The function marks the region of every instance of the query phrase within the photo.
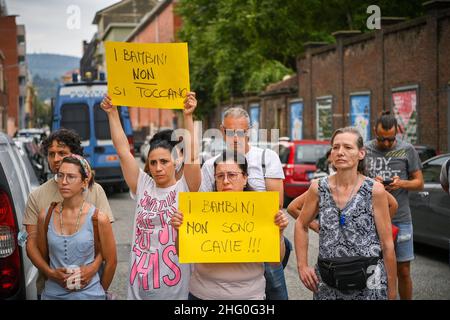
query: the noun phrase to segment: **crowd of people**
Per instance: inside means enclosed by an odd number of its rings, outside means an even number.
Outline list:
[[[289,220],[283,209],[283,171],[279,157],[274,151],[249,145],[250,117],[243,108],[232,107],[224,113],[221,130],[228,149],[200,166],[194,128],[193,114],[198,103],[192,91],[184,101],[184,126],[188,134],[179,139],[170,130],[154,134],[144,169],[140,168],[130,150],[127,138],[123,131],[117,109],[107,95],[100,105],[108,117],[112,140],[119,158],[123,174],[135,204],[128,276],[128,299],[191,300],[225,299],[288,300],[288,295],[284,271],[293,245],[283,234]],[[412,224],[407,191],[423,189],[421,162],[413,146],[397,138],[398,127],[393,113],[385,112],[378,118],[374,128],[375,140],[365,142],[357,129],[352,127],[340,128],[332,136],[327,160],[331,170],[330,175],[313,181],[308,191],[293,201],[286,210],[295,220],[294,242],[300,283],[313,292],[314,299],[383,299],[412,299],[411,262],[414,258]],[[79,136],[73,131],[61,129],[50,134],[43,143],[43,149],[54,177],[32,192],[28,199],[24,223],[28,235],[26,246],[28,256],[39,271],[37,286],[39,299],[111,299],[113,295],[108,290],[113,279],[117,263],[116,244],[111,224],[115,221],[105,193],[95,181],[94,173],[84,156]],[[273,212],[273,222],[279,230],[280,262],[254,263],[180,263],[178,257],[178,231],[183,222],[183,215],[178,206],[178,192],[215,192],[276,191],[279,195],[280,210]],[[319,253],[315,266],[308,265],[308,241],[309,227],[319,234]],[[441,181],[444,190],[448,192],[449,163],[442,166]],[[392,230],[398,228],[398,236]]]

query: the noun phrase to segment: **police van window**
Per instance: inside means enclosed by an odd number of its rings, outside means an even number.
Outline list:
[[[90,136],[89,117],[89,109],[88,104],[76,103],[74,104],[63,104],[61,108],[61,127],[68,129],[71,129],[78,133],[83,140],[89,140]]]
[[[95,135],[98,140],[110,140],[111,138],[108,118],[106,112],[102,110],[99,104],[94,105],[94,121]],[[122,127],[124,127],[120,107],[118,107],[119,114]]]

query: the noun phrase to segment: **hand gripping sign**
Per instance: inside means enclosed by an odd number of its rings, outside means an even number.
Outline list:
[[[108,93],[111,97],[113,105],[118,105],[151,108],[176,109],[183,109],[183,100],[190,89],[189,80],[188,54],[187,43],[144,43],[105,42],[108,86]]]
[[[280,239],[279,228],[275,223],[275,216],[278,211],[279,197],[277,192],[188,192],[179,194],[179,211],[183,213],[183,223],[179,230],[179,259],[181,263],[266,262],[280,262]]]

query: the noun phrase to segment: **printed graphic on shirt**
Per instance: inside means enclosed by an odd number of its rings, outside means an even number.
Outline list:
[[[131,268],[130,279],[130,285],[135,286],[137,281],[140,290],[146,291],[168,287],[176,286],[180,282],[181,276],[181,271],[178,265],[178,260],[175,247],[176,233],[174,229],[167,222],[174,212],[177,194],[176,190],[172,190],[164,199],[158,199],[152,196],[145,191],[143,196],[138,203],[138,212],[136,216],[135,229],[135,237],[132,244],[132,252],[136,255]]]
[[[407,161],[407,153],[406,149],[401,149],[399,150],[395,150],[385,153],[385,155],[381,157],[371,156],[373,157],[367,157],[368,165],[369,176],[373,177],[380,176],[385,180],[391,179],[395,176],[401,176],[403,170],[405,169],[400,167],[398,161]]]

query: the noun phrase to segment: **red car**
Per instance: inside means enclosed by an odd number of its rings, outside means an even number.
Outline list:
[[[318,159],[324,157],[327,151],[330,147],[330,141],[308,140],[293,140],[295,141],[284,142],[280,142],[279,149],[279,155],[283,168],[285,176],[284,185],[284,206],[287,206],[291,200],[297,197],[308,190],[312,177],[317,169],[316,164]]]

